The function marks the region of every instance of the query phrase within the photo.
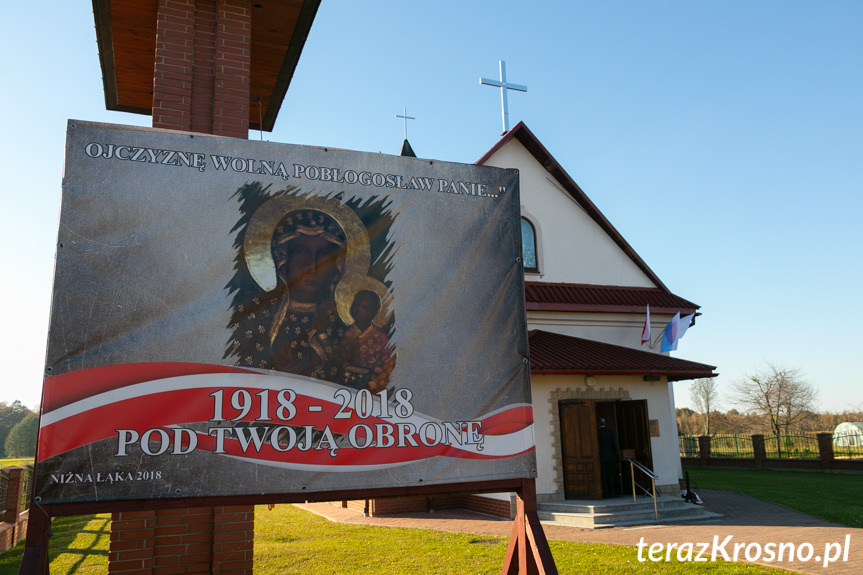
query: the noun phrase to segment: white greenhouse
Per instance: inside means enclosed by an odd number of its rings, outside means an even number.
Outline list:
[[[863,422],[843,422],[836,427],[833,433],[833,443],[835,446],[848,447],[856,447],[863,446]]]

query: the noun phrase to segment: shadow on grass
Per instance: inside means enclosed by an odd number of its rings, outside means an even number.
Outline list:
[[[50,574],[61,575],[107,573],[110,533],[110,514],[57,518],[53,520],[50,544]],[[23,543],[0,555],[0,575],[16,575],[23,555],[24,547]]]

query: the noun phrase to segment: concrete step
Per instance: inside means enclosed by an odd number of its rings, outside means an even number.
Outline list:
[[[595,501],[578,501],[574,500],[542,503],[538,505],[538,516],[543,522],[587,528],[600,528],[617,526],[653,524],[680,521],[690,521],[710,519],[719,515],[705,511],[703,507],[692,504],[671,496],[657,498],[658,519],[655,513],[652,498],[644,498],[634,501],[630,498],[619,498]]]

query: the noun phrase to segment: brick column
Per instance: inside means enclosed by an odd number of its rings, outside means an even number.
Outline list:
[[[194,32],[195,4],[194,0],[159,0],[156,38],[152,111],[153,127],[190,131],[191,109],[191,96],[194,50]]]
[[[199,132],[244,139],[248,139],[251,62],[251,0],[158,0],[158,7],[152,112],[154,128]],[[243,505],[113,513],[109,556],[109,574],[117,575],[216,573],[238,575],[251,575],[253,563],[254,506]]]
[[[199,0],[195,3],[196,9],[193,30],[194,30],[193,47],[194,54],[192,65],[190,105],[191,104],[190,130],[196,132],[213,133],[213,121],[216,50],[217,12],[216,0]]]
[[[214,508],[214,523],[212,552],[214,569],[213,573],[244,575],[252,575],[253,571],[254,510],[254,506],[224,506]]]
[[[218,15],[216,33],[216,52],[214,90],[212,102],[213,111],[212,134],[248,139],[250,93],[251,43],[251,2],[247,0],[218,0]]]
[[[111,532],[110,536],[108,574],[129,574],[152,573],[154,556],[155,518],[156,511],[138,511],[134,512],[116,512],[112,514]]]
[[[699,450],[699,454],[700,458],[701,466],[705,467],[709,465],[711,456],[710,449],[710,436],[698,436]]]
[[[251,62],[251,4],[249,0],[159,0],[153,90],[153,127],[206,133],[248,139]]]
[[[817,434],[817,439],[822,469],[831,469],[834,460],[833,443],[833,434],[830,432],[822,432]]]
[[[220,506],[150,511],[119,512],[112,515],[112,521],[108,572],[112,575],[128,575],[213,573],[239,575],[252,575],[253,559],[254,508],[250,506]]]
[[[756,468],[760,469],[763,468],[766,458],[766,448],[763,434],[753,434],[751,437],[754,455],[755,464]]]
[[[5,510],[1,521],[16,524],[21,504],[22,491],[24,487],[26,477],[27,469],[20,467],[11,467],[4,470],[7,475],[8,479],[6,494]]]

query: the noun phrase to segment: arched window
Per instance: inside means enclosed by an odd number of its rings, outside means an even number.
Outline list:
[[[522,251],[523,266],[525,271],[530,272],[538,272],[537,244],[535,228],[530,221],[522,216],[521,221]]]

